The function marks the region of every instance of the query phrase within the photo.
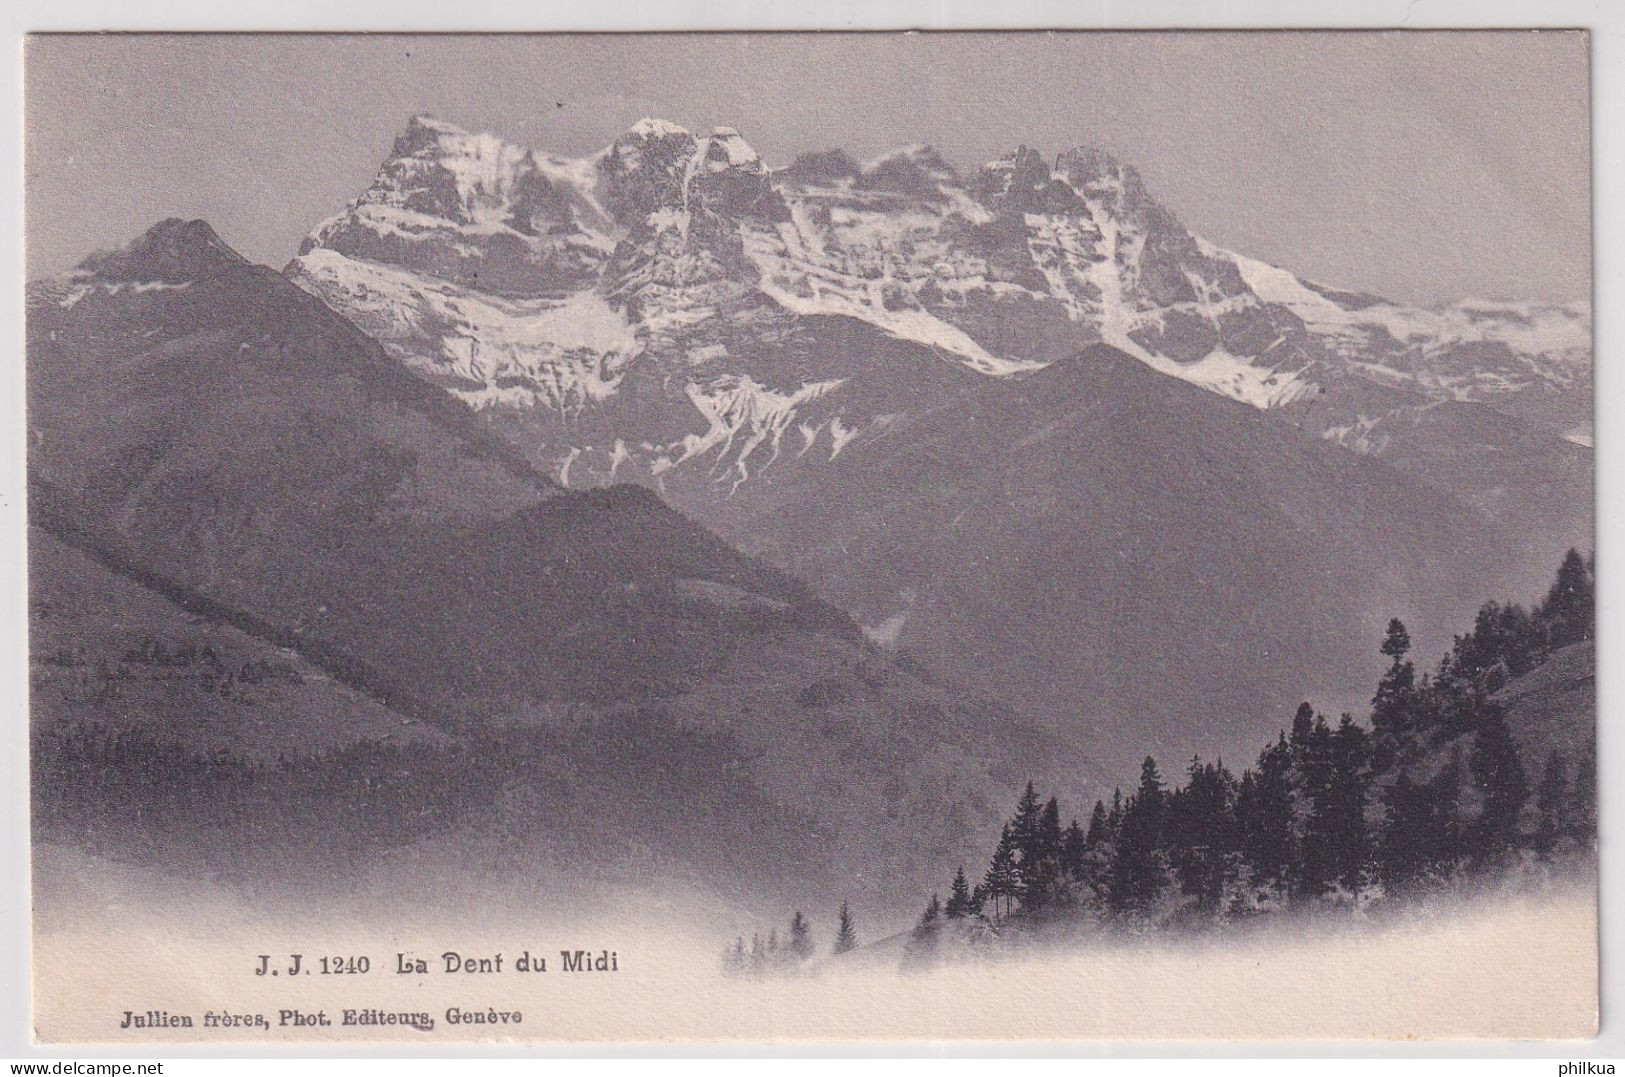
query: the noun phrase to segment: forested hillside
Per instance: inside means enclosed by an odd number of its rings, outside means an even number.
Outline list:
[[[941,949],[1056,928],[1136,933],[1206,929],[1272,914],[1341,908],[1354,913],[1411,903],[1443,891],[1517,874],[1591,870],[1597,823],[1593,662],[1594,582],[1592,565],[1571,549],[1547,595],[1533,607],[1489,602],[1433,669],[1419,672],[1405,625],[1391,620],[1379,650],[1386,662],[1364,721],[1346,713],[1333,722],[1305,701],[1280,735],[1238,773],[1223,761],[1192,758],[1176,782],[1148,755],[1134,787],[1095,802],[1084,823],[1067,817],[1059,800],[1028,782],[984,869],[961,864],[942,894],[933,894],[904,948],[906,964],[931,960]],[[726,954],[725,966],[741,972],[796,968],[804,942],[782,951],[775,932],[748,950],[741,939]]]

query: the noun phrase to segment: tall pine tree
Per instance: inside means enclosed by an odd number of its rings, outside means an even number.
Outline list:
[[[905,947],[904,967],[919,967],[934,964],[938,956],[943,915],[942,907],[938,894],[933,893],[919,920],[916,924]]]
[[[1369,748],[1365,731],[1346,713],[1332,737],[1328,814],[1321,832],[1331,846],[1327,858],[1332,880],[1351,893],[1356,893],[1366,884],[1369,853],[1365,816],[1370,782],[1369,767]]]
[[[1528,785],[1517,749],[1499,706],[1486,700],[1481,710],[1479,725],[1469,759],[1469,768],[1480,797],[1480,808],[1470,832],[1475,854],[1482,860],[1492,859],[1510,850],[1518,842],[1521,813],[1528,796]]]
[[[1086,847],[1091,848],[1109,839],[1108,830],[1108,815],[1103,801],[1097,800],[1091,814],[1085,837]]]
[[[1238,804],[1244,857],[1251,869],[1254,883],[1262,890],[1275,896],[1283,896],[1289,890],[1292,880],[1291,870],[1295,857],[1295,843],[1291,749],[1284,735],[1261,753],[1250,796],[1244,808]]]
[[[981,888],[986,898],[992,902],[994,917],[1009,913],[1019,890],[1016,849],[1011,826],[1007,823],[1003,829]]]
[[[1294,894],[1304,898],[1318,898],[1336,885],[1338,875],[1333,818],[1335,814],[1333,735],[1323,716],[1317,714],[1312,731],[1306,736],[1296,759],[1298,803],[1295,807],[1295,818],[1299,823],[1299,858],[1293,874]]]
[[[1014,875],[1014,896],[1023,901],[1027,901],[1036,881],[1042,852],[1042,839],[1041,834],[1043,807],[1039,799],[1033,781],[1028,781],[1010,824],[1013,857],[1012,864]]]
[[[811,939],[810,926],[800,910],[796,910],[792,918],[789,930],[788,948],[797,960],[804,961],[810,959],[813,954],[813,945]]]
[[[1403,623],[1396,618],[1390,620],[1380,652],[1392,661],[1380,680],[1372,704],[1372,723],[1376,732],[1398,739],[1412,729],[1416,708],[1415,665],[1407,658],[1411,645],[1409,633]]]
[[[1558,847],[1564,828],[1564,812],[1568,806],[1569,790],[1566,765],[1561,752],[1554,750],[1550,754],[1536,794],[1537,824],[1535,839],[1535,852],[1544,859],[1551,857]]]
[[[948,919],[960,919],[972,914],[972,895],[964,871],[963,864],[956,871],[944,912]]]
[[[1204,765],[1199,758],[1193,758],[1188,772],[1187,785],[1171,797],[1167,821],[1167,838],[1172,863],[1183,892],[1196,899],[1196,908],[1202,914],[1213,915],[1223,910],[1227,887],[1234,874],[1234,862],[1231,855],[1235,846],[1233,803],[1233,781],[1222,766]]]
[[[1111,870],[1109,897],[1112,909],[1119,914],[1141,913],[1151,908],[1167,882],[1167,867],[1163,839],[1166,792],[1154,759],[1148,756],[1143,764],[1139,787],[1124,809]]]
[[[856,948],[858,944],[854,921],[849,908],[847,901],[843,900],[839,910],[837,931],[832,948],[832,953],[838,955],[846,953]]]
[[[1556,580],[1539,610],[1537,619],[1544,631],[1547,644],[1552,650],[1592,638],[1594,633],[1594,582],[1588,566],[1577,550],[1570,549],[1561,563]]]
[[[1088,871],[1087,857],[1089,846],[1087,835],[1075,817],[1061,836],[1061,868],[1063,877],[1072,881],[1082,881],[1086,879]],[[1101,814],[1101,823],[1104,824],[1104,808],[1098,801],[1096,807]]]
[[[1581,760],[1577,765],[1573,781],[1569,807],[1570,829],[1571,836],[1582,848],[1589,849],[1595,846],[1597,835],[1598,806],[1597,793],[1596,743],[1594,737],[1586,740]]]
[[[1062,870],[1061,864],[1063,835],[1060,827],[1058,801],[1052,796],[1041,809],[1035,831],[1019,867],[1022,879],[1022,899],[1024,907],[1033,910],[1041,909],[1052,902],[1060,885]]]

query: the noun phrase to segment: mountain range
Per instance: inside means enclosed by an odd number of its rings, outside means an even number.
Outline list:
[[[822,900],[910,901],[945,863],[988,847],[1010,791],[1029,777],[1083,804],[1133,774],[1140,757],[1247,756],[1308,697],[1329,710],[1363,708],[1387,619],[1402,616],[1423,653],[1437,653],[1485,599],[1536,594],[1566,546],[1591,546],[1590,313],[1584,306],[1469,302],[1425,310],[1309,282],[1196,237],[1152,197],[1133,168],[1089,147],[1046,158],[1027,147],[963,176],[927,146],[910,146],[862,164],[833,149],[770,169],[736,130],[700,135],[647,119],[590,158],[564,159],[417,116],[361,196],[312,232],[282,273],[246,262],[201,221],[171,220],[28,291],[28,423],[35,604],[106,644],[95,656],[50,636],[74,700],[85,669],[129,672],[182,638],[305,677],[238,730],[238,709],[199,700],[200,744],[239,743],[266,757],[362,737],[408,737],[511,763],[498,797],[445,848],[519,848],[564,862],[585,845],[622,850],[621,862]],[[118,689],[93,692],[99,717],[121,721]],[[183,718],[160,707],[167,735],[185,737]]]
[[[1564,547],[1590,544],[1590,323],[1586,306],[1472,302],[1425,310],[1307,281],[1194,236],[1148,191],[1134,168],[1088,146],[1047,158],[1026,146],[963,177],[928,146],[909,146],[862,164],[833,149],[771,169],[735,129],[696,135],[662,120],[643,120],[598,154],[568,160],[416,116],[365,193],[309,235],[285,273],[378,339],[404,366],[471,404],[513,447],[569,487],[641,482],[731,543],[803,578],[887,645],[917,652],[1062,728],[1114,729],[1149,707],[1157,726],[1216,729],[1291,708],[1292,697],[1320,691],[1346,705],[1365,675],[1357,645],[1398,612],[1435,646],[1483,599],[1475,584],[1487,567],[1514,594],[1539,588]],[[959,577],[1002,565],[993,602]],[[1228,614],[1181,623],[1197,593]],[[1223,669],[1269,688],[1214,690]],[[1060,657],[1054,639],[1082,632]]]
[[[963,178],[927,146],[909,146],[860,166],[839,150],[804,155],[784,169],[769,169],[737,131],[723,127],[702,138],[665,122],[645,119],[597,155],[564,160],[416,116],[367,191],[308,237],[287,273],[378,337],[392,353],[477,406],[534,409],[538,453],[579,480],[619,478],[628,466],[655,476],[693,462],[730,485],[769,468],[775,455],[831,455],[878,420],[843,381],[885,361],[886,344],[912,346],[947,364],[994,376],[1035,368],[1100,341],[1169,375],[1265,410],[1282,410],[1314,433],[1364,452],[1411,462],[1430,412],[1473,403],[1577,447],[1590,443],[1590,320],[1587,306],[1471,301],[1425,310],[1311,282],[1195,237],[1148,192],[1135,169],[1087,146],[1049,160],[1025,146]],[[873,331],[785,365],[780,342],[833,318]],[[651,397],[656,381],[682,416],[673,439],[645,414],[614,417],[623,397]]]

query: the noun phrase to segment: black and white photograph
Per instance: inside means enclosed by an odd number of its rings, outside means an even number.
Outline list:
[[[33,1036],[42,1045],[1591,1039],[1600,1030],[1590,34],[1579,29],[1361,32],[34,33],[23,43],[27,642],[27,780]]]

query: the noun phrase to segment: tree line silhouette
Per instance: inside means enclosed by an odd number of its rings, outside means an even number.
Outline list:
[[[1379,650],[1389,660],[1373,695],[1369,726],[1344,713],[1335,725],[1304,702],[1290,724],[1239,776],[1220,762],[1192,758],[1181,784],[1171,787],[1149,755],[1132,790],[1095,803],[1086,823],[1061,824],[1060,805],[1027,783],[979,881],[973,883],[962,865],[950,883],[946,903],[933,894],[912,935],[910,954],[929,953],[946,923],[971,919],[993,923],[1015,916],[1074,915],[1141,927],[1199,924],[1327,901],[1350,903],[1425,892],[1458,878],[1504,869],[1522,857],[1550,860],[1566,851],[1592,850],[1596,834],[1595,741],[1590,736],[1578,761],[1553,750],[1536,780],[1528,774],[1495,692],[1543,663],[1553,652],[1594,636],[1593,566],[1571,549],[1545,598],[1533,609],[1488,602],[1431,673],[1417,674],[1405,625],[1392,619]]]
[[[1367,724],[1344,713],[1335,725],[1305,701],[1289,724],[1239,776],[1219,761],[1190,760],[1182,783],[1170,787],[1154,758],[1145,757],[1136,787],[1095,803],[1086,822],[1062,823],[1061,805],[1028,782],[977,881],[960,865],[945,899],[933,892],[904,947],[903,967],[930,965],[946,932],[998,931],[1006,921],[1078,920],[1133,930],[1192,927],[1293,909],[1420,896],[1459,880],[1510,868],[1521,860],[1593,855],[1597,827],[1595,737],[1589,734],[1577,761],[1553,749],[1536,780],[1528,773],[1496,693],[1562,649],[1594,637],[1594,565],[1570,549],[1545,597],[1533,607],[1488,602],[1431,672],[1417,673],[1408,631],[1399,619],[1390,620],[1379,650],[1388,663],[1377,683]],[[736,940],[722,955],[724,972],[748,977],[805,970],[814,955],[807,922],[797,910],[783,943],[777,931]],[[833,954],[857,947],[852,914],[843,901]]]
[[[811,925],[800,910],[795,910],[782,943],[777,928],[771,929],[765,940],[759,933],[753,934],[749,948],[741,935],[722,955],[722,968],[725,974],[736,976],[758,976],[796,972],[806,967],[815,955]],[[847,901],[842,901],[837,914],[837,926],[830,952],[836,957],[859,947],[855,920]]]

